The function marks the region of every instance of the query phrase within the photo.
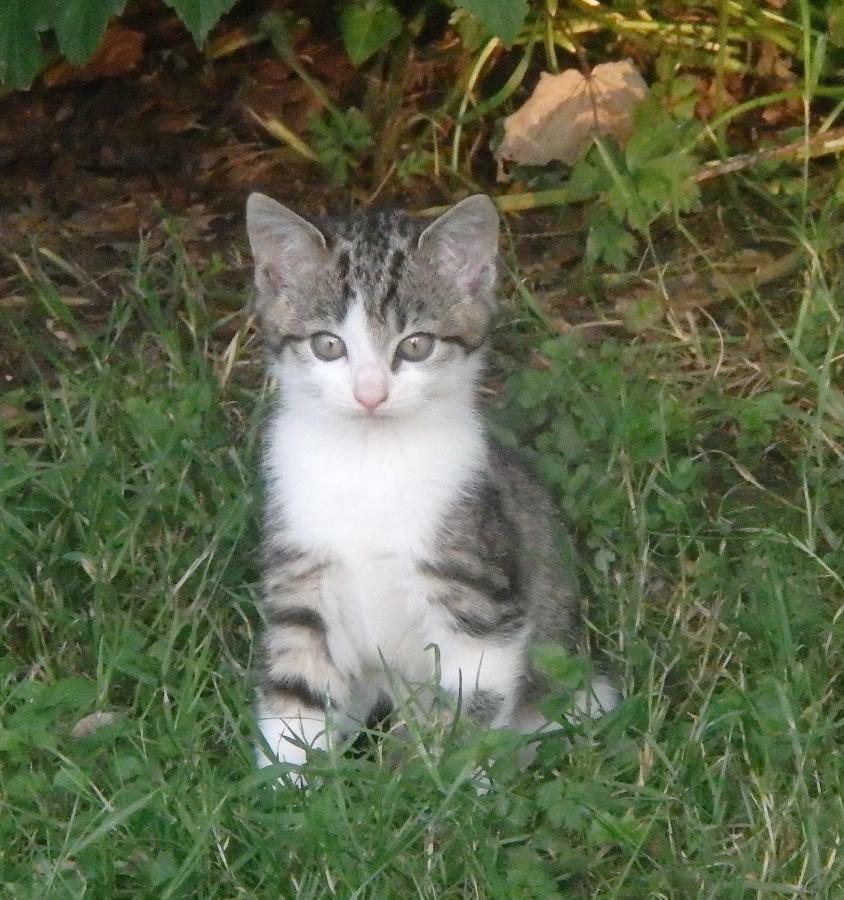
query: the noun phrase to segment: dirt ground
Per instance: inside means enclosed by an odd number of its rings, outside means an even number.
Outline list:
[[[296,56],[339,108],[359,107],[374,125],[376,144],[363,154],[347,186],[333,186],[324,169],[270,136],[257,120],[276,117],[296,134],[306,134],[309,117],[320,110],[320,100],[280,58],[258,25],[274,0],[241,3],[213,32],[205,50],[198,50],[175,14],[157,0],[136,0],[107,34],[101,52],[81,71],[59,61],[46,69],[30,90],[0,94],[0,313],[13,327],[42,335],[47,343],[62,343],[62,329],[41,309],[35,309],[28,284],[47,276],[81,322],[95,330],[104,320],[115,297],[127,289],[127,274],[140,245],[153,254],[175,233],[198,267],[217,257],[223,261],[224,312],[234,311],[246,295],[248,276],[242,204],[250,190],[262,190],[307,214],[389,202],[414,210],[449,202],[471,190],[498,190],[487,127],[467,142],[464,182],[431,173],[400,181],[392,164],[414,148],[390,139],[399,131],[412,139],[418,132],[404,126],[422,110],[435,108],[465,69],[466,57],[443,19],[429,23],[408,52],[394,97],[389,93],[396,76],[389,63],[356,71],[349,63],[333,24],[325,20],[331,5],[301,3],[295,37]],[[521,270],[550,321],[564,329],[595,318],[595,296],[577,268],[586,242],[581,214],[550,209],[506,218]],[[0,337],[0,389],[15,390],[26,386],[34,362],[6,330]],[[678,283],[691,306],[703,300],[708,287],[680,270]],[[625,325],[626,311],[610,298],[604,322],[589,334]],[[712,243],[731,242],[721,221],[708,228]],[[750,257],[737,267],[767,265],[771,260]],[[281,4],[297,18],[297,3]],[[630,296],[630,281],[618,284]]]

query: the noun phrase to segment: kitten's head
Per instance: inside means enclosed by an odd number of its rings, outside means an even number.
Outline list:
[[[247,204],[247,227],[255,261],[257,304],[264,335],[289,403],[303,401],[330,412],[369,421],[407,415],[450,398],[469,396],[480,369],[480,357],[493,308],[499,220],[491,200],[483,195],[470,196],[425,228],[400,213],[377,213],[315,225],[262,194],[251,194]]]

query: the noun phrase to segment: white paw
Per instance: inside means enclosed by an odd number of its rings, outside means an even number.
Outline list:
[[[577,721],[586,718],[598,718],[613,709],[619,701],[620,693],[613,683],[604,676],[596,676],[592,681],[588,690],[581,690],[576,692],[573,712],[569,716],[570,721]]]
[[[268,755],[262,745],[256,746],[256,761],[259,769],[279,762],[298,767],[289,773],[290,781],[299,786],[304,786],[307,781],[302,769],[307,760],[307,752],[309,748],[323,749],[327,746],[326,725],[324,718],[306,718],[298,716],[289,718],[267,717],[258,719],[261,732],[274,756]]]

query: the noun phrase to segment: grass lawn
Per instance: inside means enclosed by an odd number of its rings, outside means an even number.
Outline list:
[[[176,241],[128,266],[124,291],[96,330],[81,324],[47,272],[29,267],[30,318],[52,319],[52,338],[34,338],[27,316],[7,316],[0,327],[42,376],[6,403],[21,411],[6,422],[0,453],[0,891],[10,898],[544,897],[711,898],[844,896],[842,647],[844,643],[844,408],[839,271],[814,226],[783,231],[788,248],[804,248],[800,274],[775,295],[730,297],[708,314],[671,314],[637,336],[612,328],[597,342],[585,328],[554,336],[517,299],[504,306],[494,367],[512,375],[492,414],[500,438],[529,447],[578,537],[592,638],[623,675],[626,699],[606,718],[546,737],[530,770],[514,769],[517,735],[416,724],[401,742],[388,736],[362,756],[333,752],[314,756],[308,793],[274,783],[275,772],[253,766],[250,667],[258,624],[259,434],[269,404],[256,339],[242,319],[218,314],[238,307],[218,260],[196,271]],[[548,712],[562,718],[582,677],[581,667],[547,651],[543,663],[557,685]],[[491,773],[491,790],[478,794],[471,779],[479,762]]]

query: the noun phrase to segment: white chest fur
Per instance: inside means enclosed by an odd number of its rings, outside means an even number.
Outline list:
[[[419,559],[431,558],[436,536],[451,504],[469,487],[484,463],[486,453],[480,419],[470,410],[451,420],[382,422],[316,419],[281,410],[271,425],[266,463],[271,502],[282,509],[287,541],[328,563],[322,578],[321,611],[328,621],[335,664],[349,671],[377,670],[383,661],[422,678],[431,664],[423,650],[441,615],[428,604],[426,585],[415,569]]]
[[[273,504],[280,504],[291,538],[301,549],[354,567],[369,564],[382,557],[417,559],[428,555],[448,507],[467,488],[484,462],[485,450],[480,422],[474,411],[466,411],[458,418],[431,423],[422,417],[407,420],[378,422],[309,417],[281,410],[270,428],[267,461],[268,486]]]

